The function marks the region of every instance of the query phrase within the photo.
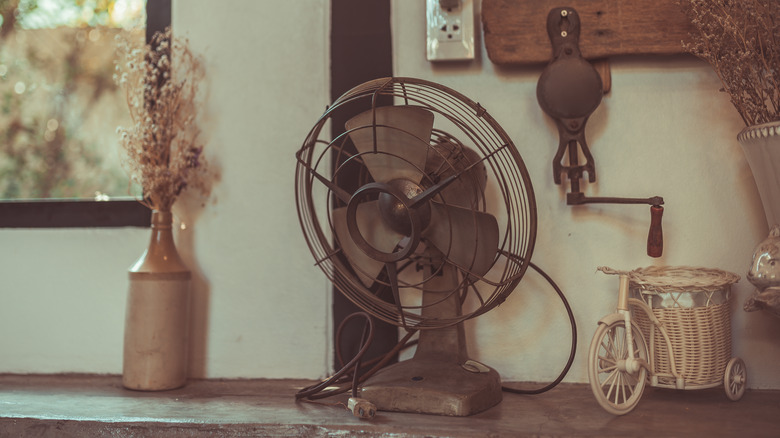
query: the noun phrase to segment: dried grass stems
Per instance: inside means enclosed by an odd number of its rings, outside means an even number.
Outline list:
[[[199,137],[200,131],[196,123],[198,85],[204,74],[201,63],[190,51],[187,41],[174,38],[169,26],[166,31],[156,33],[151,43],[146,45],[135,43],[128,38],[117,37],[118,57],[116,62],[114,79],[125,91],[133,125],[128,127],[119,127],[120,144],[124,152],[122,162],[131,180],[141,186],[144,199],[140,201],[152,210],[169,211],[177,198],[185,188],[196,190],[207,196],[209,191],[209,172]]]
[[[682,44],[687,51],[707,61],[715,70],[723,85],[722,90],[728,93],[732,102],[748,126],[780,120],[780,0],[680,0],[681,7],[697,31],[691,35],[692,42]]]

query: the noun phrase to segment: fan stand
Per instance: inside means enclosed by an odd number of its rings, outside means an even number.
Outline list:
[[[378,410],[457,416],[467,416],[483,411],[500,403],[503,398],[499,373],[491,368],[468,358],[464,328],[462,322],[452,326],[437,329],[421,330],[416,352],[412,358],[389,366],[379,371],[362,385],[361,396],[375,404]],[[458,287],[458,270],[445,262],[440,273],[431,277],[431,266],[425,266],[424,274],[430,278],[423,293],[423,315],[429,318],[448,317],[462,314],[459,293],[452,293],[447,299],[433,306],[427,306],[442,299],[443,295]]]

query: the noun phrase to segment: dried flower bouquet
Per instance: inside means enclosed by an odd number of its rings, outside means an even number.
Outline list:
[[[177,198],[185,188],[194,189],[207,194],[207,163],[203,155],[203,145],[199,139],[200,130],[196,124],[198,84],[203,75],[202,65],[189,49],[187,41],[174,38],[169,26],[165,32],[156,32],[150,44],[141,45],[125,39],[118,38],[118,58],[116,62],[114,79],[126,92],[127,102],[133,122],[132,126],[118,128],[121,146],[124,152],[123,163],[132,181],[140,185],[143,191],[143,203],[152,210],[169,211]]]
[[[714,68],[731,100],[747,126],[780,120],[780,0],[679,0],[682,9],[697,31],[691,35],[692,41],[684,45],[684,49],[708,62]]]

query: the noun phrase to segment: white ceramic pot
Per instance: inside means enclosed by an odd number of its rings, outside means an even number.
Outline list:
[[[752,296],[747,299],[743,307],[745,311],[766,310],[775,316],[780,317],[780,275],[775,264],[780,221],[780,121],[777,121],[745,128],[737,136],[755,179],[770,231],[769,236],[755,248],[747,278],[756,288]]]
[[[172,232],[172,213],[153,211],[152,216],[150,245],[144,254],[129,270],[129,285],[126,314],[123,365],[123,384],[127,389],[153,391],[173,389],[183,386],[186,382],[190,278],[191,273],[181,259],[174,244]]]
[[[780,121],[746,127],[738,134],[737,138],[742,148],[752,172],[761,198],[769,228],[780,223]]]

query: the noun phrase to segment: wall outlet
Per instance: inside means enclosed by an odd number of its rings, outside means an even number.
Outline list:
[[[474,17],[473,0],[426,0],[427,36],[427,60],[432,61],[461,60],[469,60],[475,58]]]

